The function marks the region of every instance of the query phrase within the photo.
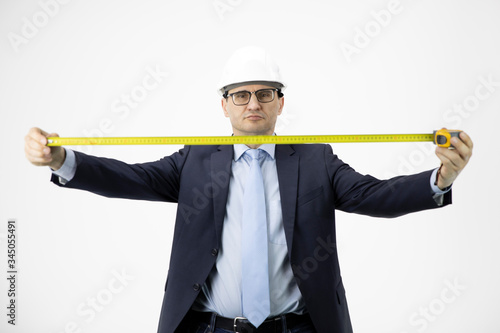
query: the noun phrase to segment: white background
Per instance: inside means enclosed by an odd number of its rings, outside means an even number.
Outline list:
[[[454,185],[453,206],[389,220],[337,213],[338,244],[342,271],[355,333],[472,332],[499,333],[500,286],[498,187],[497,127],[500,102],[499,21],[500,2],[491,0],[461,1],[402,0],[391,5],[388,1],[273,1],[255,0],[131,1],[28,1],[0,0],[0,101],[2,156],[0,167],[0,305],[0,332],[156,332],[168,264],[176,206],[172,204],[107,199],[88,193],[58,188],[49,182],[50,170],[29,165],[23,154],[24,137],[32,125],[67,136],[94,135],[104,121],[105,136],[230,135],[230,122],[223,116],[216,87],[224,62],[236,48],[250,44],[266,47],[279,63],[288,83],[284,113],[278,123],[277,134],[427,133],[442,127],[457,127],[469,133],[475,142],[474,157]],[[423,171],[440,165],[430,143],[404,143],[396,144],[333,144],[335,153],[359,171],[381,177]],[[6,235],[8,218],[18,219],[18,290],[16,327],[7,324]],[[168,146],[146,147],[80,147],[93,154],[135,162],[156,160],[181,148]],[[128,114],[113,112],[113,104],[141,85],[149,67],[169,74]],[[390,6],[394,10],[383,26],[374,19]],[[347,57],[340,46],[349,44],[358,51]],[[130,277],[121,284],[114,276],[121,271]],[[468,109],[459,114],[452,108],[469,102]],[[496,83],[487,90],[479,77]],[[453,293],[448,283],[461,286]],[[366,28],[371,37],[359,37]],[[419,314],[428,307],[428,317]],[[37,24],[36,31],[25,26]]]

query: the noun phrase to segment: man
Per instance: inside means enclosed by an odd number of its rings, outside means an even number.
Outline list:
[[[94,157],[59,147],[46,147],[48,133],[33,127],[26,137],[25,151],[30,163],[49,166],[55,171],[51,181],[60,186],[82,189],[110,197],[177,202],[178,206],[170,264],[158,332],[295,332],[346,333],[352,330],[335,244],[335,209],[375,216],[393,217],[420,210],[440,207],[451,203],[451,185],[472,155],[472,140],[464,133],[451,141],[455,149],[436,148],[436,153],[442,163],[441,167],[418,174],[383,181],[359,174],[334,155],[330,145],[255,145],[187,146],[172,155],[155,162],[131,165],[116,160]],[[237,51],[226,64],[219,91],[224,115],[229,118],[234,136],[257,135],[273,135],[277,118],[283,110],[285,86],[277,66],[263,49],[248,47]],[[310,265],[311,258],[316,258],[314,265]]]

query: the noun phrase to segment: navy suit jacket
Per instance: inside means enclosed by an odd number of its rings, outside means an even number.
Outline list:
[[[275,154],[281,199],[283,220],[289,259],[295,277],[316,330],[320,333],[341,333],[352,332],[351,324],[337,257],[334,209],[380,217],[394,217],[420,210],[438,207],[433,197],[429,179],[432,171],[380,181],[372,176],[359,174],[333,154],[331,146],[323,144],[305,145],[277,145]],[[83,189],[108,197],[175,202],[178,206],[170,263],[158,329],[158,333],[170,333],[175,331],[194,302],[214,265],[221,245],[221,236],[228,192],[233,150],[231,145],[216,146],[186,146],[179,151],[156,162],[137,164],[128,164],[115,160],[76,153],[77,169],[75,176],[64,187]],[[444,205],[451,203],[451,193],[447,192],[444,199]],[[52,181],[60,185],[58,177],[53,176]]]

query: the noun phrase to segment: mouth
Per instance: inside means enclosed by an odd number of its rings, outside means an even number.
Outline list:
[[[262,116],[255,114],[251,114],[247,116],[244,118],[250,120],[255,121],[259,120],[264,119]]]

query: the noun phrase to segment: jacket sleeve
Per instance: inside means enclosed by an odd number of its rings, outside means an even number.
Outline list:
[[[422,210],[441,207],[451,203],[451,191],[444,194],[443,205],[438,205],[433,197],[433,192],[430,185],[432,170],[412,175],[395,177],[387,180],[380,180],[368,175],[362,175],[343,162],[334,154],[330,145],[325,145],[325,158],[329,175],[335,196],[335,203],[336,209],[378,217],[395,217]]]
[[[79,152],[75,152],[77,165],[76,172],[73,178],[65,184],[61,183],[59,177],[53,174],[51,181],[59,186],[89,191],[102,196],[116,198],[138,199],[154,201],[160,201],[177,202],[179,191],[180,175],[189,151],[189,145],[179,151],[158,161],[138,164],[128,164],[118,160],[92,156]]]

